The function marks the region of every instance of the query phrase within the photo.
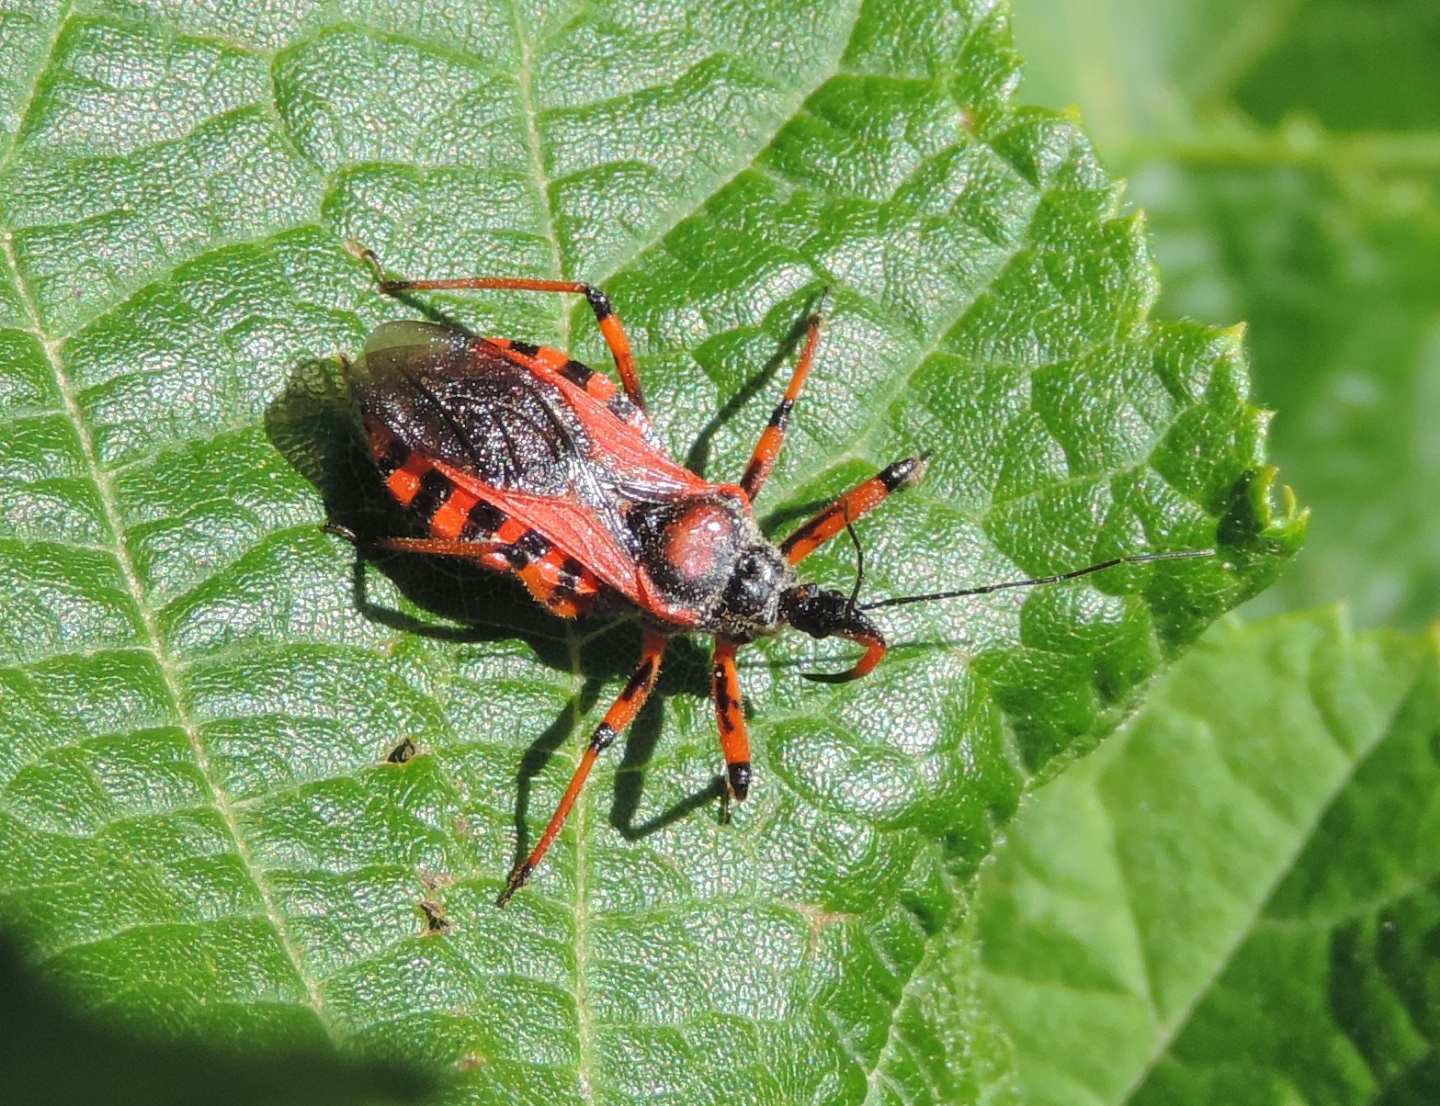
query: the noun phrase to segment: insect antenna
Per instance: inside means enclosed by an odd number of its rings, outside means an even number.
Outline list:
[[[856,554],[856,577],[849,600],[848,606],[852,612],[857,609],[857,600],[864,580],[864,558],[863,549],[851,522],[847,518],[845,528],[854,546]]]
[[[964,589],[910,596],[895,597],[864,604],[858,609],[871,610],[922,602],[985,594],[1007,589],[1048,585],[1070,580],[1119,566],[1148,563],[1159,561],[1212,557],[1217,553],[1214,549],[1174,551],[1127,555],[1113,558],[1072,571],[1043,577],[1008,581]]]

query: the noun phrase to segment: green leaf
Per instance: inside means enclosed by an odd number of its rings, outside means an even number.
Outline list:
[[[1070,121],[1009,103],[1016,74],[1004,9],[985,3],[823,4],[802,19],[786,4],[714,7],[471,5],[442,11],[130,4],[109,14],[22,14],[5,61],[15,137],[0,165],[4,234],[0,630],[0,907],[51,979],[127,1018],[250,1045],[300,1038],[461,1071],[457,1094],[479,1101],[940,1101],[989,1094],[980,1075],[937,1068],[934,1049],[963,1037],[989,1058],[992,1032],[946,971],[974,947],[958,930],[970,877],[1028,782],[1101,739],[1169,656],[1277,573],[1304,530],[1292,506],[1272,517],[1261,415],[1248,404],[1245,360],[1234,333],[1148,319],[1155,290],[1143,234]],[[782,530],[879,465],[924,448],[935,452],[928,481],[864,523],[869,588],[882,595],[1065,570],[1122,552],[1225,544],[1222,557],[1120,570],[1065,588],[902,610],[885,623],[898,648],[872,678],[837,690],[798,678],[836,650],[791,635],[742,654],[758,778],[731,827],[715,818],[717,751],[700,648],[674,647],[655,702],[596,776],[535,882],[503,913],[491,904],[504,873],[558,800],[581,744],[634,663],[635,627],[552,622],[506,582],[399,557],[355,575],[348,549],[318,529],[327,513],[384,512],[336,394],[336,354],[356,352],[375,324],[416,310],[381,295],[341,244],[351,237],[409,276],[495,272],[585,278],[605,285],[630,330],[662,437],[716,480],[738,474],[765,419],[792,331],[828,284],[834,318],[760,514]],[[535,296],[482,295],[433,301],[478,330],[551,343],[605,363],[586,308]],[[818,580],[847,587],[853,555],[841,544],[814,560]],[[385,759],[407,737],[419,753],[402,765]]]
[[[1375,165],[1349,143],[1324,141],[1324,151],[1313,165],[1304,133],[1278,139],[1258,154],[1259,164],[1236,168],[1234,150],[1198,155],[1182,168],[1152,165],[1137,175],[1137,192],[1148,205],[1174,292],[1167,303],[1175,311],[1250,318],[1249,343],[1261,369],[1259,387],[1266,402],[1279,410],[1272,435],[1276,454],[1316,512],[1315,540],[1274,592],[1259,600],[1255,613],[1345,598],[1364,622],[1420,627],[1433,618],[1440,585],[1440,520],[1429,504],[1440,473],[1440,454],[1427,414],[1440,408],[1440,320],[1431,290],[1440,285],[1440,155],[1423,179]]]
[[[1021,7],[1018,34],[1030,63],[1031,93],[1048,102],[1079,101],[1109,162],[1132,178],[1132,199],[1149,214],[1165,288],[1160,311],[1211,319],[1247,319],[1259,400],[1276,409],[1273,454],[1316,512],[1307,553],[1256,610],[1304,607],[1346,599],[1365,623],[1397,622],[1416,629],[1432,618],[1440,577],[1440,515],[1429,508],[1440,464],[1428,417],[1440,400],[1440,326],[1433,290],[1440,282],[1440,130],[1436,123],[1436,35],[1440,11],[1430,0],[1399,0],[1379,6],[1336,0],[1277,6],[1205,0],[1176,4],[1051,0]]]
[[[95,1016],[79,1017],[22,963],[19,952],[7,941],[0,943],[0,1021],[7,1029],[0,1043],[0,1070],[4,1070],[6,1094],[14,1101],[53,1104],[104,1102],[113,1106],[153,1106],[158,1102],[206,1102],[224,1106],[309,1106],[316,1104],[392,1103],[426,1101],[434,1090],[426,1081],[401,1070],[337,1059],[322,1041],[288,1042],[272,1051],[238,1055],[230,1050],[136,1035]]]
[[[1440,910],[1440,667],[1439,640],[1375,633],[1352,638],[1341,616],[1328,613],[1284,617],[1213,632],[1156,686],[1144,710],[1099,752],[1049,786],[1017,821],[997,864],[985,872],[979,904],[986,998],[1015,1041],[1021,1097],[1026,1103],[1416,1103],[1435,1100],[1440,976],[1434,941]]]
[[[1301,109],[1329,131],[1340,133],[1409,132],[1434,139],[1440,107],[1440,87],[1434,79],[1434,65],[1440,34],[1440,9],[1425,0],[1391,0],[1378,8],[1345,0],[1313,0],[1302,10],[1286,11],[1281,19],[1256,18],[1240,40],[1225,78],[1237,102],[1260,123],[1274,125]],[[1233,10],[1236,0],[1224,0]]]

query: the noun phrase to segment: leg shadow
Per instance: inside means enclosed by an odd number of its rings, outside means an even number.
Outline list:
[[[807,311],[792,327],[781,342],[776,352],[764,365],[761,370],[744,383],[738,392],[721,406],[701,430],[683,462],[686,468],[703,477],[710,462],[713,440],[717,433],[768,386],[786,361],[790,359],[806,332],[810,312]]]
[[[588,678],[551,725],[537,737],[523,755],[516,771],[516,799],[514,811],[515,845],[512,867],[525,860],[531,849],[528,822],[533,782],[560,746],[573,735],[578,723],[596,702],[602,681],[597,678]]]

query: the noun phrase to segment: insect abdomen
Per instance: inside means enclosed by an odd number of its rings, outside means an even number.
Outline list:
[[[447,477],[424,454],[409,449],[381,426],[370,432],[370,451],[392,497],[425,524],[431,537],[444,541],[506,542],[508,549],[477,555],[473,560],[492,570],[516,573],[535,599],[559,617],[574,618],[589,612],[602,589],[598,578],[573,557],[554,547],[547,539]]]

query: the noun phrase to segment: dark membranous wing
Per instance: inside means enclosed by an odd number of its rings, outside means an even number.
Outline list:
[[[365,420],[382,424],[406,446],[463,471],[489,486],[537,495],[562,496],[593,480],[583,470],[591,451],[589,437],[556,384],[540,380],[534,373],[504,358],[492,345],[455,329],[432,323],[406,321],[383,324],[372,336],[351,380]]]
[[[655,449],[643,434],[569,381],[512,362],[494,344],[447,326],[415,321],[387,322],[375,331],[350,376],[354,398],[366,422],[383,426],[404,444],[442,466],[447,476],[583,560],[612,588],[638,601],[641,589],[636,576],[636,538],[624,517],[636,502],[663,502],[708,486]]]

